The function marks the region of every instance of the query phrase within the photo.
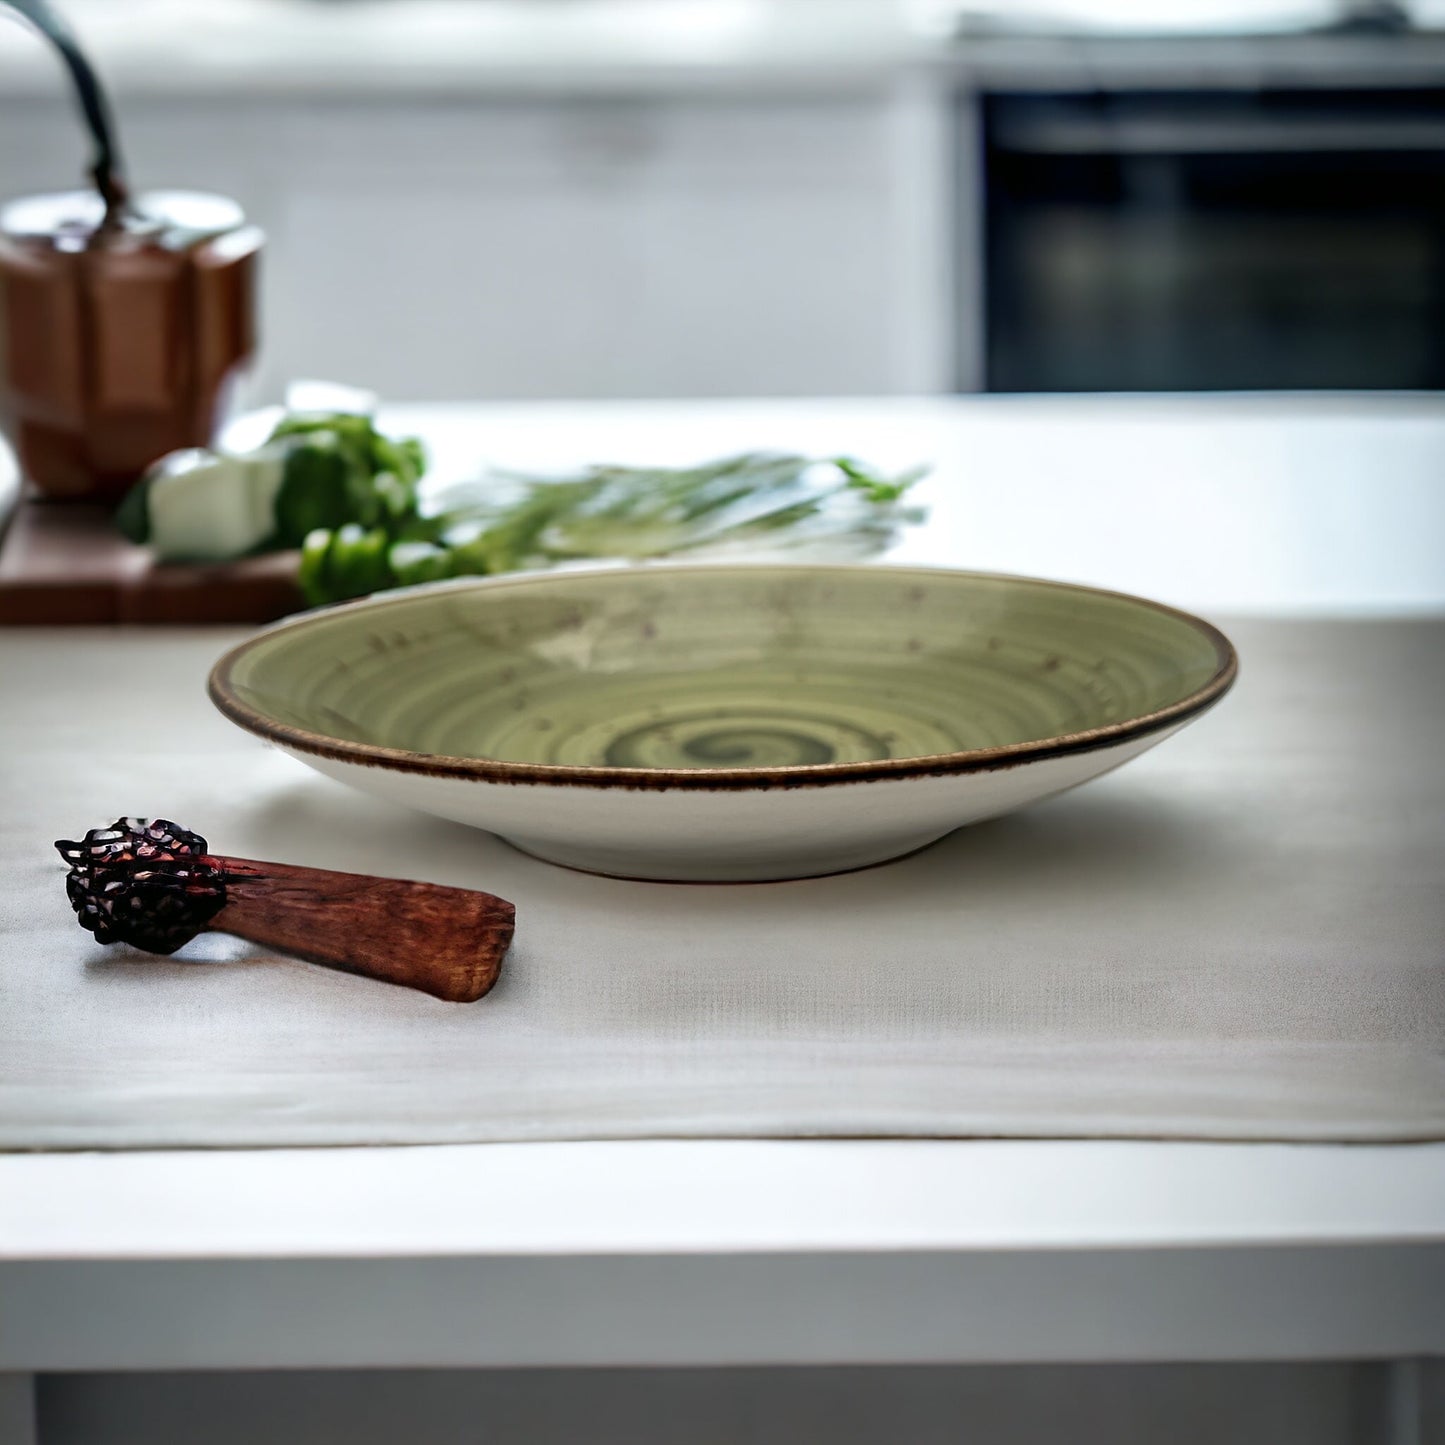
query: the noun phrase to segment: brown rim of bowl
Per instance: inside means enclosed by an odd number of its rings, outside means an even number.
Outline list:
[[[765,768],[657,769],[522,763],[432,754],[344,740],[273,721],[241,701],[232,688],[231,673],[238,660],[278,632],[342,612],[401,605],[419,595],[447,590],[499,589],[511,586],[544,585],[555,578],[615,574],[635,577],[640,572],[819,572],[856,570],[845,564],[681,563],[529,573],[443,581],[357,599],[281,621],[228,650],[211,669],[207,691],[212,702],[231,722],[281,747],[340,762],[420,775],[495,783],[656,790],[731,790],[814,787],[840,783],[1003,770],[1038,760],[1115,746],[1185,722],[1217,702],[1232,686],[1238,674],[1237,652],[1222,631],[1191,613],[1131,594],[1085,585],[1019,575],[937,567],[866,565],[866,570],[901,577],[964,577],[991,581],[1018,582],[1126,601],[1183,621],[1205,636],[1214,647],[1219,664],[1207,684],[1167,707],[1120,722],[1069,734],[990,748],[896,759]]]

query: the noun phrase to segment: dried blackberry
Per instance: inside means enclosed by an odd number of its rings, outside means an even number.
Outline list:
[[[81,925],[103,943],[124,942],[153,953],[170,954],[197,935],[227,903],[224,871],[207,854],[207,840],[164,819],[119,818],[110,828],[90,830],[80,842],[59,840],[54,845],[70,867],[66,890]]]

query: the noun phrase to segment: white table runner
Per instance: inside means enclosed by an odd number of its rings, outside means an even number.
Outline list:
[[[1445,692],[1445,622],[1225,623],[1243,655],[1241,683],[1212,715],[1125,769],[1033,810],[964,831],[914,858],[862,873],[799,883],[714,887],[626,883],[552,869],[485,835],[358,797],[229,727],[203,698],[204,671],[234,634],[217,631],[0,633],[4,795],[0,849],[0,1147],[24,1149],[339,1144],[705,1135],[990,1135],[1401,1141],[1445,1137],[1445,770],[1438,757]],[[98,945],[75,925],[52,844],[123,813],[167,816],[206,835],[217,852],[484,887],[518,904],[518,938],[495,991],[464,1007],[277,957],[230,939],[202,938],[170,962]]]

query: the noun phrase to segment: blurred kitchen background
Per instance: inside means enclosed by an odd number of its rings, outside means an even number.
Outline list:
[[[398,400],[1198,389],[1439,388],[1445,380],[1445,0],[996,0],[400,0],[60,0],[112,88],[133,180],[139,187],[198,186],[234,195],[267,231],[262,354],[250,397],[271,401],[294,376],[346,379]],[[85,150],[55,59],[18,25],[0,24],[0,197],[79,183]]]

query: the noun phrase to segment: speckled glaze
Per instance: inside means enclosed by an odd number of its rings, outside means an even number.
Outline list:
[[[626,876],[702,880],[796,877],[862,866],[918,848],[958,826],[1072,787],[1151,746],[1224,695],[1237,667],[1229,641],[1201,620],[1141,599],[1033,579],[891,567],[747,564],[606,568],[438,584],[311,614],[263,632],[224,656],[211,674],[211,697],[227,716],[333,777],[393,800],[500,833],[525,850],[563,864]]]

